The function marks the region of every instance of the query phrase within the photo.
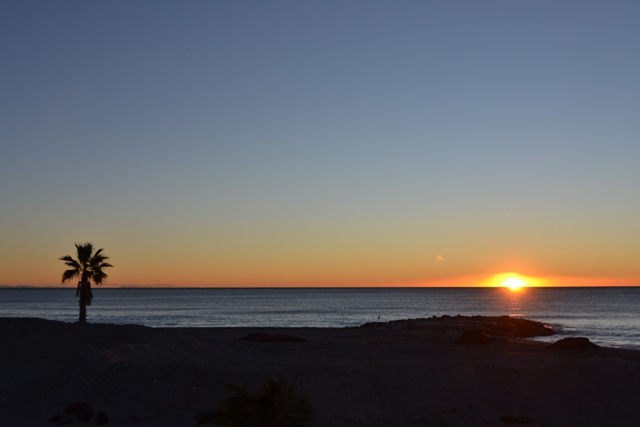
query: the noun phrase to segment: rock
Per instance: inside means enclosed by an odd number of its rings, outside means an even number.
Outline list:
[[[291,335],[279,334],[257,333],[251,333],[239,339],[244,341],[259,342],[307,342],[307,340],[303,338]]]
[[[550,345],[550,347],[554,349],[569,350],[577,350],[594,349],[601,347],[591,342],[588,338],[582,337],[570,337],[568,338],[561,339]]]
[[[462,334],[455,342],[461,344],[467,345],[484,344],[492,343],[494,339],[478,331],[470,330],[466,330]]]
[[[76,402],[69,405],[65,408],[64,413],[70,416],[74,415],[83,422],[87,422],[91,419],[93,415],[93,411],[89,405],[85,402]]]

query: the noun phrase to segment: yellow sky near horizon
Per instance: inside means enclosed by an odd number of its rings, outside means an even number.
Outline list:
[[[119,226],[115,220],[103,215],[85,223],[40,224],[3,231],[4,241],[12,244],[0,246],[0,285],[58,285],[65,265],[57,259],[65,254],[75,256],[73,243],[93,242],[96,248],[103,248],[115,267],[108,271],[107,285],[183,286],[192,287],[282,287],[457,286],[480,286],[496,274],[512,272],[531,277],[546,278],[544,283],[556,286],[621,286],[640,285],[640,253],[634,236],[640,235],[640,225],[630,221],[608,221],[595,215],[584,215],[573,222],[534,215],[505,214],[497,211],[484,214],[454,215],[433,215],[429,219],[404,217],[396,220],[373,215],[348,221],[343,218],[313,222],[298,220],[240,218],[230,221],[215,223],[202,218],[190,222],[151,218],[147,221]],[[103,224],[97,229],[93,229],[94,223]],[[25,221],[33,221],[28,214]]]
[[[592,237],[571,239],[566,244],[534,232],[519,245],[508,239],[491,238],[491,229],[474,232],[473,227],[453,233],[443,226],[417,234],[415,224],[408,223],[386,230],[381,226],[320,227],[312,233],[302,228],[280,226],[240,227],[217,233],[146,234],[143,241],[126,240],[126,234],[103,233],[93,242],[96,247],[103,247],[115,267],[108,270],[107,286],[127,285],[205,287],[363,287],[388,286],[484,286],[493,275],[511,272],[530,277],[544,279],[541,284],[557,286],[638,286],[640,274],[632,252],[627,256],[612,256],[613,247],[623,247],[624,239],[614,242]],[[0,248],[0,285],[58,286],[64,264],[57,259],[65,254],[75,256],[73,242],[42,229],[39,246],[26,239],[13,246],[10,254]],[[593,239],[602,252],[594,249],[588,239]]]

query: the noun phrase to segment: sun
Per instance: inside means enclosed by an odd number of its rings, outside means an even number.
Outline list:
[[[508,288],[513,291],[517,291],[526,286],[526,285],[525,281],[517,277],[510,277],[503,281],[502,285],[507,288]]]
[[[494,274],[482,282],[481,286],[497,287],[514,291],[519,291],[533,287],[548,286],[544,278],[528,276],[513,272],[504,272],[502,273]]]

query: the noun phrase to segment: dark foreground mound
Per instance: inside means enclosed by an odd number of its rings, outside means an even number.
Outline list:
[[[588,338],[582,337],[570,337],[559,340],[551,345],[550,344],[550,348],[564,350],[577,350],[596,349],[601,347],[591,342]]]
[[[282,334],[258,333],[251,333],[239,338],[243,341],[258,342],[308,342],[304,338],[292,335]]]
[[[464,331],[460,337],[454,342],[461,344],[469,345],[482,344],[489,344],[495,341],[489,336],[480,332],[476,331]]]
[[[514,318],[507,316],[451,316],[445,315],[440,317],[423,318],[391,321],[387,322],[375,322],[363,324],[360,328],[371,329],[406,330],[445,328],[451,331],[474,331],[485,335],[492,336],[518,338],[527,338],[539,336],[549,336],[555,333],[552,327],[540,322],[518,318]]]
[[[496,330],[507,329],[506,333],[515,334],[523,322],[507,318],[445,316],[438,318],[374,324],[357,328],[150,328],[128,325],[72,324],[36,319],[0,319],[0,426],[55,427],[59,425],[133,427],[195,427],[195,416],[216,407],[231,395],[225,384],[232,383],[249,392],[249,399],[261,393],[264,379],[291,377],[297,390],[306,395],[315,409],[315,427],[481,426],[485,427],[640,426],[639,388],[640,382],[640,351],[603,348],[597,350],[555,351],[545,343],[496,336]],[[306,339],[308,343],[257,343],[238,339],[251,333],[294,336]],[[490,337],[495,344],[472,346],[453,343],[464,331],[484,328],[492,333],[477,332]],[[416,328],[405,331],[390,328]]]

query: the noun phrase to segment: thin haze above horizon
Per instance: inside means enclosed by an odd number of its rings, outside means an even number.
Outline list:
[[[111,257],[108,284],[204,286],[362,286],[466,285],[505,271],[550,279],[552,284],[640,285],[640,167],[640,3],[623,1],[298,2],[288,1],[151,2],[5,1],[0,4],[0,82],[0,285],[58,285],[64,266],[57,258],[74,252],[74,243],[92,242]]]

